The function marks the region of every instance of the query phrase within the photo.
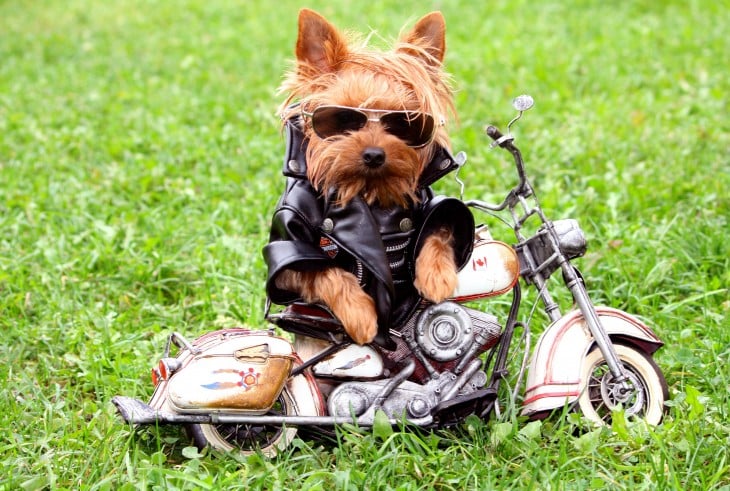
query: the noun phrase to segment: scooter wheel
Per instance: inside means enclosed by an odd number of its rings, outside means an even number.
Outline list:
[[[294,427],[288,427],[281,425],[222,424],[194,424],[186,426],[186,430],[196,446],[201,450],[207,446],[226,452],[237,451],[245,455],[249,455],[260,451],[268,457],[273,457],[286,448],[294,438],[298,429]],[[267,415],[298,415],[297,407],[287,388],[284,388]]]
[[[626,398],[619,395],[619,386],[613,382],[613,377],[600,350],[596,348],[589,352],[585,360],[581,379],[586,381],[586,385],[578,400],[578,409],[590,420],[604,424],[610,424],[612,411],[619,406],[623,408],[627,416],[634,416],[642,418],[651,425],[659,425],[666,410],[664,403],[668,398],[668,388],[664,375],[651,357],[645,353],[627,345],[615,344],[615,349],[627,372],[629,379],[635,390]]]

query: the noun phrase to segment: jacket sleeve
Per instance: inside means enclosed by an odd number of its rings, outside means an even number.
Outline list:
[[[300,299],[299,293],[281,289],[276,286],[276,277],[285,269],[300,271],[322,270],[332,265],[332,260],[319,246],[319,232],[312,219],[313,209],[317,207],[316,199],[313,195],[310,197],[295,185],[289,187],[282,198],[272,219],[270,241],[263,249],[263,255],[268,268],[266,287],[267,293],[272,302],[279,304],[287,304]],[[307,214],[302,213],[301,209],[307,209]]]
[[[468,260],[473,249],[475,225],[473,215],[467,206],[461,200],[444,196],[436,196],[426,201],[421,211],[421,223],[415,244],[415,258],[421,248],[426,238],[440,228],[447,227],[453,232],[455,260],[458,270],[462,268]]]

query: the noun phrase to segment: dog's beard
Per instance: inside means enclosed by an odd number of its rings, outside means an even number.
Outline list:
[[[316,189],[325,195],[334,189],[337,204],[344,205],[356,196],[362,197],[369,206],[377,203],[380,207],[404,206],[418,201],[417,193],[418,179],[422,170],[424,151],[408,147],[395,137],[385,136],[376,143],[368,145],[367,136],[356,133],[324,140],[314,137],[308,148],[308,171],[310,180]],[[362,151],[369,146],[381,147],[385,153],[385,162],[377,168],[370,168],[363,162]]]

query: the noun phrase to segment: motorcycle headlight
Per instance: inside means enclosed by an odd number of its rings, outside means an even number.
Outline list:
[[[545,278],[549,276],[560,267],[557,260],[555,247],[549,237],[548,232],[543,225],[535,235],[516,246],[521,268],[520,274],[530,283],[532,276],[538,272]],[[557,245],[561,253],[569,260],[582,256],[587,249],[587,243],[584,233],[575,219],[565,219],[552,222],[553,227],[557,237]],[[528,250],[531,260],[527,259],[526,254]]]
[[[565,219],[552,222],[559,239],[559,246],[564,255],[569,259],[580,257],[587,251],[587,241],[584,233],[575,219]]]

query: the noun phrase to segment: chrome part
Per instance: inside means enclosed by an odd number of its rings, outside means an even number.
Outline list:
[[[339,416],[345,416],[351,414],[355,416],[359,416],[365,413],[367,409],[371,406],[374,399],[382,389],[386,381],[379,381],[375,383],[366,384],[362,383],[350,383],[344,384],[336,388],[330,396],[328,402],[328,411],[330,415]]]
[[[604,375],[601,380],[601,396],[611,410],[621,406],[626,407],[627,414],[632,415],[643,409],[645,397],[642,391],[636,389],[642,386],[636,376],[631,372],[627,370],[627,381],[632,389],[626,390],[623,384],[617,383],[610,371]],[[627,407],[627,402],[632,402]]]
[[[480,352],[494,345],[501,335],[502,327],[498,322],[496,317],[473,309],[469,309],[470,316],[474,330],[474,342],[467,352],[461,359],[454,370],[457,374],[461,372],[471,359]]]
[[[439,363],[447,363],[458,359],[454,372],[459,374],[475,356],[494,346],[500,339],[502,327],[495,316],[450,302],[430,306],[402,327],[398,337],[402,339],[402,348],[397,350],[391,359],[398,360],[415,357],[431,379],[438,379],[443,368],[439,367]],[[443,357],[443,352],[449,353],[448,357]],[[441,359],[433,357],[441,355]],[[455,354],[461,349],[460,355]],[[451,343],[447,340],[452,337]]]
[[[513,108],[519,112],[523,112],[532,108],[534,104],[534,100],[531,95],[526,94],[518,96],[513,100]]]
[[[450,372],[442,372],[437,379],[433,379],[422,385],[408,381],[402,381],[391,389],[394,379],[387,379],[370,382],[351,382],[340,385],[331,394],[328,401],[328,413],[334,417],[355,416],[359,423],[370,421],[370,417],[377,410],[383,410],[390,419],[401,420],[405,418],[410,421],[428,417],[440,402],[450,400],[459,395],[470,394],[485,386],[487,379],[486,374],[480,371],[481,364],[480,360],[473,360],[468,370],[458,377]],[[378,401],[384,392],[388,395]]]
[[[507,128],[507,135],[501,139],[502,141],[497,140],[496,144],[500,144],[509,139],[513,139],[511,132],[511,126],[522,117],[523,112],[528,110],[533,107],[534,103],[534,99],[529,95],[525,94],[517,97],[513,100],[513,108],[518,111],[518,115],[509,122]]]
[[[459,377],[455,379],[453,385],[443,395],[442,400],[448,401],[455,397],[467,383],[477,372],[481,366],[481,360],[477,359],[473,359],[467,368]],[[486,377],[483,382],[486,383]]]
[[[114,396],[111,401],[116,407],[123,419],[127,422],[133,424],[155,424],[158,420],[158,411],[149,405],[137,399],[124,396]]]
[[[407,411],[409,415],[416,418],[420,418],[428,416],[430,414],[432,407],[424,396],[417,395],[407,403]]]
[[[265,425],[305,425],[330,426],[353,423],[365,426],[373,424],[374,418],[370,416],[355,418],[351,416],[314,416],[302,415],[298,416],[278,415],[257,415],[235,414],[220,412],[210,412],[202,414],[194,414],[176,413],[162,409],[158,410],[137,399],[121,396],[115,396],[112,401],[118,409],[123,419],[130,424],[248,424],[260,426]],[[419,426],[427,426],[432,419],[428,416],[408,420],[413,424]],[[389,423],[396,424],[402,421],[400,418],[390,418]]]
[[[520,273],[528,283],[534,282],[537,286],[541,280],[546,279],[563,264],[571,259],[582,256],[587,248],[586,236],[575,219],[565,219],[544,223],[533,236],[519,243],[516,248],[520,262]]]
[[[172,332],[168,338],[165,348],[163,356],[166,358],[170,356],[170,350],[173,343],[180,348],[185,348],[193,354],[197,354],[198,350],[185,338],[181,334],[177,332]]]
[[[454,177],[455,181],[460,185],[460,190],[459,199],[463,201],[463,195],[465,187],[465,183],[459,178],[459,173],[461,169],[465,164],[467,160],[467,156],[465,152],[461,151],[455,156],[455,162],[457,166],[456,171]]]
[[[430,414],[431,410],[437,405],[438,399],[433,392],[424,391],[422,386],[412,382],[404,381],[391,391],[378,408],[377,400],[380,394],[387,389],[387,384],[392,380],[387,379],[373,382],[353,382],[344,384],[335,389],[330,396],[328,403],[328,408],[330,416],[361,416],[381,408],[390,417],[396,419],[409,418],[420,418]]]
[[[419,345],[430,358],[439,361],[451,361],[456,359],[466,351],[474,340],[471,318],[463,307],[453,302],[445,302],[429,307],[420,314],[416,326],[416,340]]]
[[[579,225],[578,221],[574,219],[563,219],[554,221],[553,225],[558,238],[558,243],[560,251],[570,259],[582,256],[587,251],[587,242],[585,234]]]
[[[623,390],[629,392],[635,391],[635,387],[633,387],[627,381],[627,371],[621,362],[617,354],[606,330],[602,325],[595,308],[582,282],[572,280],[570,276],[566,275],[569,283],[573,283],[570,289],[577,304],[584,317],[589,330],[596,344],[602,353],[611,373],[615,379],[616,383],[621,385]],[[574,276],[574,270],[572,270]]]

